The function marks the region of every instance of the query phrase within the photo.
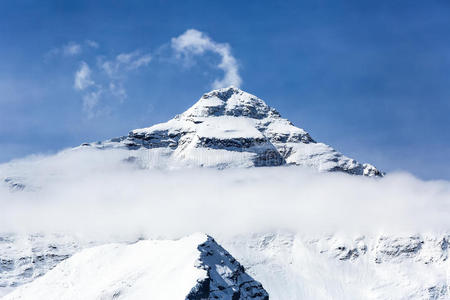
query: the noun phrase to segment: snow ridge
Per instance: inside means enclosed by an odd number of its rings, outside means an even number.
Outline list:
[[[185,299],[189,300],[212,299],[235,300],[243,299],[268,300],[268,295],[261,284],[246,274],[244,268],[226,251],[210,237],[204,234],[198,233],[178,240],[147,240],[139,241],[133,244],[108,244],[83,250],[62,262],[42,276],[27,284],[21,286],[5,296],[4,300],[29,299],[137,299]]]

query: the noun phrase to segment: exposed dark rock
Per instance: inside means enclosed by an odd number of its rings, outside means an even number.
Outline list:
[[[268,300],[269,296],[260,283],[255,280],[246,273],[244,267],[231,256],[224,248],[217,244],[213,238],[209,237],[206,242],[198,246],[198,249],[201,253],[199,263],[199,267],[207,270],[207,278],[199,282],[186,297],[187,300],[219,299],[228,300]]]

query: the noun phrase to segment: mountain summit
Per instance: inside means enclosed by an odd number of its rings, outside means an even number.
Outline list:
[[[325,144],[317,142],[304,130],[295,126],[289,121],[281,117],[279,113],[257,97],[234,87],[230,87],[211,91],[203,95],[191,108],[167,122],[145,128],[132,130],[128,135],[99,143],[86,143],[81,146],[91,146],[102,149],[113,148],[125,148],[131,150],[146,150],[149,166],[155,164],[155,156],[160,164],[162,160],[171,166],[177,164],[220,168],[235,167],[240,167],[294,165],[311,167],[320,171],[332,172],[339,171],[356,175],[375,176],[383,176],[382,172],[370,164],[362,164],[353,159],[347,157]],[[141,152],[137,156],[144,157]]]

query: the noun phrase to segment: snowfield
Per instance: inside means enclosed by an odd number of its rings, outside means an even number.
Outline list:
[[[202,299],[206,298],[223,299],[244,299],[267,300],[268,296],[260,284],[247,275],[241,266],[222,248],[212,239],[203,234],[195,234],[176,241],[139,241],[133,244],[109,244],[83,250],[59,264],[45,275],[5,296],[4,300],[23,299],[154,299]]]
[[[43,276],[17,288],[2,299],[195,299],[207,289],[205,299],[233,299],[233,294],[240,294],[242,299],[266,299],[267,294],[273,299],[279,300],[286,299],[449,299],[448,277],[450,268],[447,247],[450,235],[398,237],[351,237],[343,235],[314,237],[280,231],[272,233],[239,235],[219,238],[232,255],[204,234],[195,234],[175,241],[159,240],[142,240],[134,243],[108,244],[82,250],[57,265]],[[59,251],[69,250],[61,243]],[[237,261],[246,266],[244,270]]]
[[[37,279],[30,284],[24,286],[7,295],[4,299],[112,299],[122,297],[130,299],[183,299],[196,284],[197,280],[202,280],[206,275],[204,271],[195,267],[195,263],[199,256],[196,246],[204,241],[198,237],[177,242],[159,241],[141,241],[131,245],[119,244],[105,245],[87,249],[80,252],[62,262],[55,268],[44,276]]]
[[[449,283],[450,267],[447,246],[450,236],[446,234],[438,236],[390,237],[381,236],[373,237],[336,235],[323,237],[311,237],[284,232],[278,232],[269,234],[255,234],[243,237],[236,237],[223,243],[248,269],[249,273],[259,280],[270,295],[270,299],[429,299],[450,299]]]
[[[207,92],[192,108],[165,123],[131,131],[128,135],[96,143],[89,143],[48,156],[35,155],[0,165],[0,297],[6,299],[148,299],[158,300],[189,299],[276,299],[450,299],[450,266],[448,256],[450,237],[450,181],[423,181],[404,173],[385,174],[370,164],[360,163],[315,140],[304,130],[295,126],[258,98],[234,87]]]

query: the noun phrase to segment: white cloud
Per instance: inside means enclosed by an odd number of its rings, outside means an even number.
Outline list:
[[[137,50],[132,52],[119,54],[112,60],[108,60],[104,61],[100,60],[99,65],[100,69],[104,71],[108,78],[109,82],[108,86],[110,94],[119,99],[122,103],[127,97],[127,93],[123,83],[124,79],[130,71],[135,70],[148,65],[152,59],[152,56],[149,54],[142,54]]]
[[[10,176],[19,178],[31,189],[20,192],[11,193],[5,185],[0,184],[0,228],[5,231],[16,231],[22,228],[38,231],[70,231],[99,232],[104,234],[137,233],[162,236],[179,236],[198,231],[214,234],[236,234],[281,229],[285,229],[304,234],[324,231],[333,233],[340,231],[357,234],[406,232],[411,233],[446,230],[450,227],[450,181],[422,181],[408,174],[388,174],[385,178],[377,179],[331,173],[321,174],[299,167],[262,168],[217,170],[209,169],[189,169],[169,171],[162,169],[143,169],[134,164],[123,162],[130,155],[137,156],[143,163],[160,160],[164,166],[164,160],[159,151],[97,150],[86,147],[82,150],[69,150],[53,156],[18,160],[13,163],[0,165],[0,178]]]
[[[217,66],[225,72],[224,77],[218,80],[216,79],[213,84],[213,88],[220,88],[232,85],[238,87],[241,85],[242,80],[239,74],[238,69],[239,69],[237,61],[231,53],[231,49],[228,43],[218,43],[212,40],[204,33],[194,29],[190,29],[176,38],[172,38],[171,42],[172,48],[176,51],[178,55],[182,54],[188,57],[190,55],[202,55],[208,50],[221,56],[221,63]]]
[[[90,48],[95,48],[95,49],[99,48],[99,46],[98,42],[91,40],[86,40],[85,42],[87,46],[92,47]]]
[[[114,75],[117,71],[115,66],[117,66],[111,61],[105,61],[101,63],[101,67],[106,74],[110,77],[114,76]]]
[[[87,114],[89,118],[98,115],[98,107],[103,97],[117,98],[122,103],[127,97],[127,93],[124,85],[124,81],[130,71],[136,70],[146,66],[151,62],[153,56],[149,53],[142,53],[138,50],[127,53],[120,53],[111,60],[107,60],[97,55],[97,65],[91,68],[87,62],[83,60],[76,71],[74,77],[74,89],[81,92],[83,103],[83,109]],[[82,54],[88,54],[87,49],[90,48],[94,50],[99,48],[99,43],[93,40],[86,40],[82,43],[77,43],[72,41],[62,46],[54,48],[49,51],[44,55],[44,59],[47,60],[55,56],[73,57]],[[95,73],[96,81],[91,78]],[[102,111],[108,111],[108,109],[103,108]]]
[[[94,48],[95,49],[99,48],[99,44],[95,41],[91,40],[86,40],[84,44],[84,46],[81,44],[73,41],[69,42],[63,46],[54,48],[47,52],[43,58],[48,59],[57,55],[61,55],[66,57],[70,57],[80,55],[86,47]]]
[[[86,62],[82,61],[78,69],[75,73],[74,80],[74,89],[82,92],[83,107],[83,111],[87,113],[87,117],[91,118],[98,115],[98,107],[102,99],[107,95],[118,99],[122,103],[127,97],[127,93],[123,83],[124,79],[128,72],[148,65],[152,58],[150,54],[142,54],[138,51],[134,51],[129,53],[123,53],[118,55],[112,60],[99,62],[96,69],[92,70]],[[93,71],[96,71],[96,76],[100,78],[97,83],[91,78]],[[86,41],[91,43],[90,46],[95,48],[98,44],[92,41]],[[101,69],[108,75],[101,77]]]
[[[134,71],[145,67],[149,65],[153,58],[152,53],[144,53],[139,50],[121,53],[110,59],[101,56],[97,56],[97,64],[92,68],[83,60],[75,74],[74,83],[74,88],[82,93],[83,105],[84,111],[88,112],[90,116],[97,115],[94,113],[103,98],[114,98],[122,102],[128,97],[124,82],[131,71]],[[232,85],[239,87],[242,81],[239,75],[239,67],[237,61],[231,53],[231,49],[228,43],[217,43],[205,34],[195,29],[189,29],[181,35],[171,39],[171,46],[178,57],[183,57],[188,60],[193,56],[202,55],[206,52],[210,52],[220,57],[220,63],[216,66],[225,72],[223,78],[216,79],[212,84],[213,88],[219,88]],[[86,40],[82,43],[70,42],[61,47],[53,49],[47,53],[47,57],[56,55],[71,56],[88,53],[86,49],[91,48],[95,50],[99,48],[98,42],[91,40]],[[96,79],[95,81],[90,77],[95,74]]]
[[[105,72],[107,76],[98,82],[95,82],[91,77],[93,71],[86,62],[82,61],[78,70],[76,71],[74,79],[74,88],[79,91],[83,92],[83,110],[87,113],[87,117],[91,118],[97,115],[98,107],[102,97],[103,97],[107,94],[118,99],[122,103],[127,97],[127,93],[123,83],[124,78],[129,71],[138,69],[149,64],[151,60],[151,56],[148,54],[141,55],[139,51],[134,51],[129,53],[123,53],[116,56],[114,60],[100,62],[98,67]]]
[[[149,54],[143,54],[142,56],[138,50],[128,53],[122,53],[116,56],[115,60],[105,61],[101,62],[100,65],[103,70],[109,77],[114,78],[120,77],[124,75],[128,71],[135,70],[141,67],[147,66],[150,62],[153,57]]]
[[[68,56],[74,56],[79,54],[82,52],[82,48],[80,44],[73,42],[69,42],[68,44],[62,47],[62,51],[63,55]]]
[[[75,89],[83,92],[82,101],[83,99],[83,110],[87,115],[88,118],[91,118],[95,116],[95,110],[100,100],[100,98],[103,93],[103,88],[100,84],[96,84],[94,80],[92,80],[91,75],[92,71],[87,63],[83,61],[80,65],[79,69],[76,71],[74,81],[74,87]]]
[[[95,109],[99,102],[101,94],[103,92],[101,88],[89,92],[83,95],[83,109],[87,114],[87,118],[91,118],[95,116]]]
[[[122,53],[116,56],[116,59],[117,63],[127,64],[131,62],[133,58],[137,56],[138,54],[138,52],[136,51],[128,53]]]
[[[129,69],[131,70],[139,68],[142,66],[147,66],[151,60],[152,58],[150,54],[145,54],[147,55],[144,55],[131,62],[130,66],[129,64]]]
[[[124,87],[122,82],[110,82],[109,85],[109,89],[112,95],[113,95],[119,99],[120,101],[124,101],[127,97],[127,93]]]
[[[74,88],[78,90],[83,90],[95,84],[95,83],[91,78],[91,70],[87,63],[83,61],[80,66],[78,70],[76,71],[74,81]]]

